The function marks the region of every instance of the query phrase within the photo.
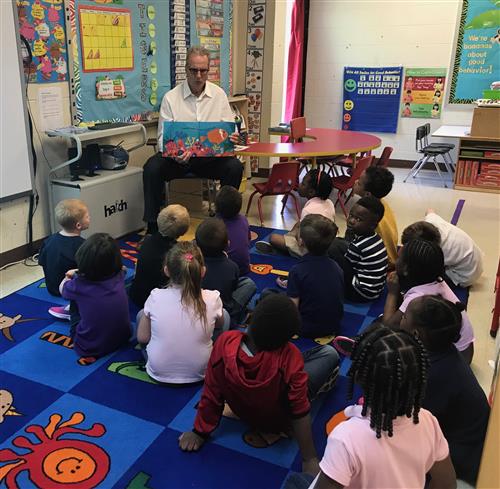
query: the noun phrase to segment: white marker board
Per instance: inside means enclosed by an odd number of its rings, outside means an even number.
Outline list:
[[[15,9],[15,0],[0,0],[0,96],[0,111],[1,115],[0,136],[0,201],[13,199],[31,193],[33,188],[33,179],[31,145],[29,135],[28,117],[26,103],[26,88],[20,55],[17,29],[18,21]]]

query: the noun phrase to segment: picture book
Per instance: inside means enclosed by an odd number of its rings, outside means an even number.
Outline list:
[[[234,145],[229,139],[231,134],[235,132],[235,123],[231,122],[173,122],[165,121],[163,124],[163,150],[162,152],[164,157],[175,157],[180,155],[189,150],[193,156],[200,157],[211,157],[230,156],[234,155]]]

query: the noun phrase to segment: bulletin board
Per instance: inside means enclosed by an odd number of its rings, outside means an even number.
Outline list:
[[[483,90],[489,89],[491,83],[500,79],[500,3],[496,0],[463,0],[461,13],[459,22],[449,97],[449,104],[470,104],[479,98],[483,98]]]
[[[44,83],[63,82],[67,81],[67,57],[64,8],[61,0],[55,0],[51,2],[41,2],[37,0],[16,0],[19,25],[19,32],[29,43],[33,56],[31,65],[23,67],[29,83]]]
[[[107,121],[135,121],[153,118],[159,110],[163,96],[171,88],[185,79],[185,64],[187,49],[194,44],[206,45],[209,49],[212,69],[208,80],[219,84],[229,94],[230,76],[230,45],[232,0],[83,0],[82,0],[66,0],[66,23],[70,60],[69,64],[70,72],[73,123]]]

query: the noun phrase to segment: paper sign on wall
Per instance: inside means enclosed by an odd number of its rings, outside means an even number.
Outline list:
[[[407,68],[405,71],[405,77],[401,110],[401,117],[424,118],[440,118],[442,105],[444,94],[446,69],[442,68]]]
[[[108,76],[101,77],[97,77],[96,86],[96,100],[110,100],[115,99],[122,98],[126,97],[126,93],[124,80],[122,76],[118,75],[115,79],[112,79]]]
[[[342,129],[347,130],[394,133],[397,129],[400,95],[402,79],[402,67],[370,68],[344,67],[344,90],[342,118]]]

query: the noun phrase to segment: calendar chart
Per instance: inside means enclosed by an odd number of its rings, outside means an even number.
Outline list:
[[[131,10],[98,7],[79,6],[80,38],[82,50],[83,72],[112,71],[121,71],[134,70],[134,54],[132,38],[131,17]]]

